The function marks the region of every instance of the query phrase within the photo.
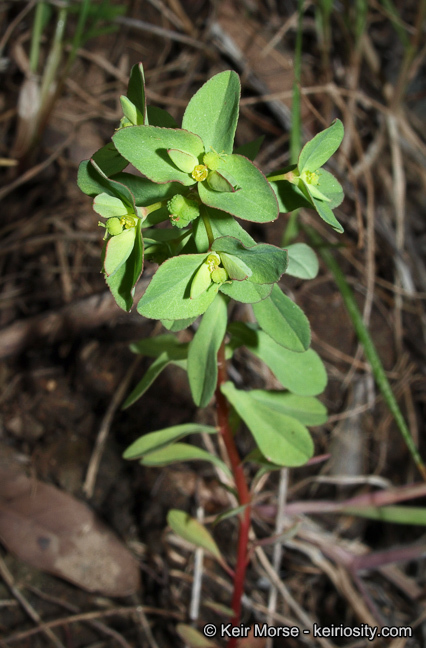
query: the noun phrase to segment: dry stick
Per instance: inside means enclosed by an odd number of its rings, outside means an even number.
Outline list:
[[[39,626],[36,630],[36,632],[43,632],[52,643],[58,648],[65,648],[61,641],[56,636],[49,627],[46,626],[37,612],[25,598],[17,587],[15,586],[13,577],[2,558],[0,556],[0,574],[6,584],[14,596],[19,602],[30,618]]]
[[[313,620],[297,602],[290,593],[288,589],[280,579],[276,573],[273,567],[270,563],[262,547],[257,546],[255,550],[256,555],[261,565],[264,569],[269,580],[277,589],[291,610],[297,617],[300,624],[303,624],[304,628],[311,630],[314,624]],[[336,648],[336,646],[324,638],[318,638],[318,642],[325,648]]]
[[[241,601],[244,591],[244,583],[248,560],[248,547],[251,513],[251,498],[240,457],[231,430],[229,420],[229,409],[227,401],[221,391],[221,385],[227,381],[227,374],[225,352],[225,344],[223,340],[217,356],[218,375],[216,393],[216,403],[219,432],[224,442],[231,466],[239,499],[239,504],[246,507],[241,514],[240,521],[237,556],[234,579],[234,589],[231,606],[233,611],[232,625],[236,626],[240,623],[241,609]],[[234,636],[228,643],[228,648],[235,648],[238,639]]]
[[[391,148],[393,179],[393,198],[396,220],[396,244],[398,253],[402,256],[404,247],[405,204],[406,188],[406,183],[401,151],[399,143],[399,135],[397,125],[397,119],[392,115],[388,115],[387,120]],[[402,352],[403,327],[402,326],[402,296],[399,294],[395,294],[395,341],[398,352]],[[395,256],[395,261],[397,273],[395,280],[397,286],[402,288],[401,275],[398,265],[398,256]]]
[[[45,160],[31,168],[5,187],[0,190],[0,201],[15,189],[32,179],[50,165],[61,153],[70,143],[74,137],[75,134],[73,130],[63,143]]]
[[[338,564],[336,566],[326,557],[322,548],[315,545],[315,537],[308,533],[307,540],[303,539],[298,540],[292,539],[287,539],[287,545],[304,554],[309,557],[312,563],[320,568],[323,573],[327,575],[337,590],[350,604],[354,612],[361,621],[371,626],[376,626],[376,620],[369,608],[368,603],[359,595],[352,582],[351,576],[346,567]],[[299,528],[299,537],[301,537],[303,532],[303,528]]]
[[[204,43],[191,37],[179,33],[172,30],[166,29],[141,20],[120,16],[115,19],[116,23],[122,24],[134,29],[147,32],[160,36],[160,37],[180,42],[198,49],[207,50],[211,50],[212,48]]]
[[[190,621],[196,621],[199,616],[201,591],[203,574],[203,564],[204,552],[201,547],[197,547],[195,551],[194,564],[194,572],[189,615]],[[197,506],[197,519],[202,525],[204,518],[204,510],[202,506]]]
[[[96,328],[106,323],[110,323],[122,313],[109,290],[68,304],[58,310],[45,313],[19,321],[0,331],[0,360],[12,355],[21,353],[41,341],[51,344],[56,343],[64,339],[68,340],[74,336],[88,330]],[[146,274],[138,283],[135,292],[135,302],[141,298],[152,276],[152,273]]]
[[[113,418],[116,411],[122,402],[127,391],[135,370],[143,357],[138,355],[120,383],[111,400],[101,424],[86,474],[86,478],[83,486],[83,490],[87,497],[91,498],[93,494],[96,478]]]
[[[399,122],[403,120],[401,112],[397,114],[387,114],[386,119],[390,140],[392,160],[393,178],[393,191],[396,220],[396,243],[398,252],[402,257],[404,248],[405,207],[406,189],[406,181],[400,143],[400,137],[398,129]],[[403,304],[402,295],[396,291],[395,296],[395,341],[398,352],[402,354],[402,340],[403,336],[402,325],[402,310]],[[399,272],[395,280],[397,288],[402,288],[401,276]],[[408,388],[405,393],[408,404],[410,404],[411,394]],[[399,259],[398,254],[395,258],[396,267],[398,272]],[[369,171],[368,176],[372,177]],[[394,102],[391,106],[395,106]]]
[[[175,13],[169,9],[165,3],[160,0],[148,0],[150,4],[158,10],[162,17],[167,18],[178,30],[182,30],[184,27],[179,17],[175,15]]]
[[[36,4],[38,0],[31,0],[9,25],[0,41],[0,56],[1,56],[5,47],[15,28],[23,19],[32,9]]]
[[[78,614],[44,623],[42,627],[29,630],[18,633],[9,637],[4,640],[7,644],[22,640],[37,634],[43,630],[54,628],[73,623],[90,621],[95,619],[118,615],[119,616],[134,614],[142,611],[142,613],[162,616],[168,619],[172,618],[181,621],[185,620],[183,614],[169,610],[165,610],[147,606],[135,605],[137,606],[115,608],[107,610],[99,610],[92,612]]]
[[[41,599],[62,607],[72,613],[78,613],[79,611],[78,607],[74,605],[57,598],[57,597],[48,595],[35,587],[27,585],[26,588],[35,594]],[[87,621],[88,625],[115,639],[122,648],[132,648],[122,635],[103,623],[98,621]]]
[[[159,648],[159,647],[153,635],[146,615],[144,611],[140,605],[136,611],[136,615],[139,619],[144,632],[145,632],[146,637],[151,648]]]
[[[277,514],[275,528],[275,535],[278,536],[282,534],[285,524],[285,505],[287,497],[289,472],[288,468],[283,468],[280,472],[280,478],[278,492]],[[278,575],[281,563],[283,552],[283,544],[280,542],[276,542],[273,548],[273,560],[272,564],[275,572]],[[268,610],[270,614],[276,611],[278,589],[272,584],[268,604]],[[267,648],[272,648],[273,644],[273,640],[270,636],[267,641]],[[272,625],[272,618],[269,614],[267,621],[268,625]]]
[[[56,243],[56,252],[60,269],[61,267],[60,279],[62,287],[63,299],[64,303],[69,303],[72,299],[73,287],[73,283],[71,278],[69,262],[66,253],[64,239],[59,239]]]
[[[183,27],[187,34],[194,36],[197,34],[197,29],[194,25],[190,17],[182,6],[180,0],[169,0],[169,4],[174,13],[182,23]]]

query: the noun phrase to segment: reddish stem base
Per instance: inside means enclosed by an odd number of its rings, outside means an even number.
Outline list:
[[[237,556],[234,579],[234,588],[232,602],[233,617],[231,622],[233,627],[240,625],[241,607],[241,601],[244,591],[245,576],[248,563],[248,547],[251,513],[251,498],[240,457],[234,441],[229,422],[229,406],[219,387],[227,380],[225,353],[225,346],[223,342],[218,353],[218,378],[216,392],[216,400],[218,423],[231,465],[240,504],[246,507],[240,517],[240,523]],[[235,648],[238,638],[230,638],[226,648]]]

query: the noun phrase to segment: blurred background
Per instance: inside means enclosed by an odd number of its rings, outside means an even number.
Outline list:
[[[313,345],[326,364],[330,382],[322,399],[330,411],[330,422],[313,432],[318,463],[261,482],[253,530],[260,539],[275,534],[279,487],[284,484],[291,517],[282,555],[274,562],[271,547],[264,553],[283,586],[271,604],[271,575],[257,555],[249,574],[243,620],[308,627],[310,623],[412,626],[414,637],[373,645],[406,648],[426,645],[424,498],[381,519],[366,514],[369,493],[387,493],[387,504],[426,495],[417,469],[360,344],[359,324],[349,315],[344,302],[357,305],[414,442],[425,457],[425,449],[426,147],[425,0],[304,0],[226,0],[38,1],[3,0],[0,6],[0,404],[0,645],[31,646],[184,646],[174,630],[177,621],[188,621],[194,574],[193,551],[166,531],[166,511],[173,506],[194,513],[201,507],[206,519],[230,506],[211,467],[190,464],[158,470],[123,462],[121,452],[144,432],[195,420],[213,423],[214,409],[196,413],[184,373],[170,366],[139,403],[124,412],[119,408],[127,392],[150,366],[147,358],[134,358],[127,343],[161,331],[158,323],[118,311],[99,271],[102,234],[90,201],[76,186],[77,165],[109,141],[122,116],[119,96],[125,93],[131,65],[144,63],[148,102],[167,109],[179,123],[188,100],[210,76],[228,68],[241,75],[242,97],[236,145],[266,135],[256,163],[266,173],[289,164],[298,147],[339,117],[345,125],[345,140],[328,165],[344,187],[346,198],[335,214],[346,230],[341,236],[331,232],[313,211],[301,210],[295,218],[285,213],[269,226],[246,224],[258,239],[277,245],[306,240],[301,224],[314,228],[326,253],[317,279],[306,282],[284,277],[281,286],[305,311],[312,325]],[[102,571],[131,557],[104,559],[88,584],[84,550],[70,568],[45,559],[50,550],[37,533],[33,511],[12,502],[18,477],[47,483],[69,496],[55,510],[71,510],[76,521],[82,514],[76,504],[85,501],[125,553],[130,551],[141,567],[141,585],[123,572],[111,586],[102,585]],[[229,583],[208,557],[204,563],[202,605],[195,615],[198,624],[227,620],[212,602],[229,605]],[[275,379],[254,357],[241,355],[231,367],[231,378],[251,387],[276,387]],[[367,641],[344,638],[317,641],[312,636],[274,641],[273,646],[365,646]],[[217,526],[217,540],[230,553],[237,527],[231,519]],[[320,502],[345,503],[356,497],[357,510],[331,514]],[[23,556],[29,537],[36,537],[39,545]],[[241,453],[251,450],[249,434],[241,442]],[[262,648],[266,642],[241,643],[241,647]],[[48,491],[40,508],[54,506]],[[72,532],[58,523],[58,538]],[[181,333],[181,340],[192,338],[190,329]],[[80,613],[91,613],[84,622],[75,618]],[[147,277],[156,270],[148,264]]]

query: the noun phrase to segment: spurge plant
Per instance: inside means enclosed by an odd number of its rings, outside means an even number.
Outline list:
[[[125,459],[138,459],[143,466],[164,466],[176,462],[199,460],[211,462],[237,498],[237,507],[226,516],[235,515],[240,526],[234,568],[228,565],[209,531],[184,511],[170,510],[167,522],[177,534],[211,552],[233,580],[232,623],[238,626],[248,558],[252,497],[248,476],[256,465],[261,473],[305,464],[314,454],[313,442],[307,427],[325,423],[326,409],[316,397],[325,389],[327,377],[322,361],[311,347],[310,324],[301,309],[283,292],[278,283],[284,274],[304,279],[315,278],[319,265],[314,251],[304,243],[291,244],[287,248],[256,242],[238,220],[262,223],[274,221],[280,214],[302,207],[313,208],[334,230],[343,231],[332,211],[343,200],[343,191],[337,180],[322,167],[342,142],[343,128],[339,119],[305,145],[296,164],[266,177],[253,163],[262,142],[261,138],[233,151],[239,109],[240,85],[237,73],[228,70],[213,77],[192,97],[184,113],[181,129],[166,111],[146,105],[143,67],[138,65],[132,68],[127,95],[120,98],[124,115],[110,143],[80,165],[78,179],[80,190],[93,197],[93,208],[102,218],[105,231],[102,261],[105,279],[118,305],[128,312],[132,307],[135,286],[142,272],[144,258],[159,265],[136,309],[145,317],[160,320],[169,332],[131,345],[132,352],[155,358],[124,404],[128,406],[138,400],[168,364],[173,363],[187,372],[193,400],[198,407],[206,407],[215,396],[217,427],[188,423],[144,434],[124,452]],[[267,364],[283,388],[275,391],[238,389],[228,378],[226,363],[241,346]],[[222,458],[182,439],[201,433],[221,436],[226,453]],[[254,440],[252,452],[241,458],[235,436],[238,420],[246,425]],[[229,300],[251,305],[253,316],[247,321],[228,322]],[[180,343],[174,334],[192,325],[195,332],[190,343]],[[130,163],[141,175],[123,171]],[[229,639],[228,648],[235,646],[236,638]]]

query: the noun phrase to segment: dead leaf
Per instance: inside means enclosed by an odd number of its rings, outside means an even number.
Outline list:
[[[138,564],[124,544],[102,523],[86,505],[51,485],[27,477],[21,466],[0,448],[0,540],[8,550],[22,560],[39,569],[60,577],[90,592],[98,592],[106,596],[118,597],[133,594],[138,590],[140,583]]]

